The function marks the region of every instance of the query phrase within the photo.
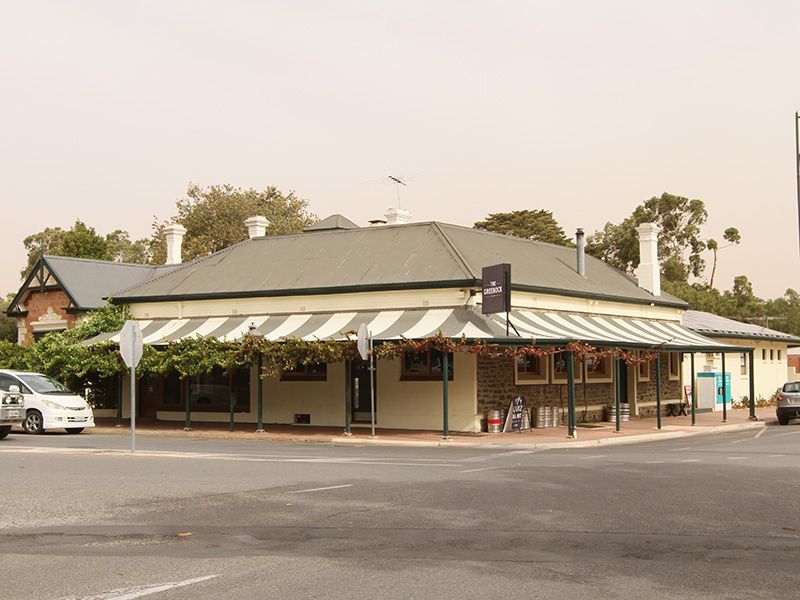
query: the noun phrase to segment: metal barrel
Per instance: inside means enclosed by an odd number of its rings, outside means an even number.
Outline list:
[[[486,421],[487,423],[487,433],[500,433],[502,430],[502,419],[500,410],[492,410],[488,412]]]
[[[539,429],[544,428],[548,426],[547,417],[547,406],[538,406],[535,410],[535,428]]]
[[[561,409],[558,407],[551,407],[551,416],[550,427],[559,427],[561,422]]]
[[[620,403],[620,422],[630,422],[630,403]]]
[[[615,411],[615,404],[608,404],[605,408],[605,421],[610,422],[616,422]]]

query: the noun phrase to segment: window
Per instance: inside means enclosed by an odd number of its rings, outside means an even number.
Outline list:
[[[774,351],[775,350],[771,349],[769,351],[769,360],[772,361],[774,360]]]
[[[545,358],[532,355],[527,355],[516,358],[515,371],[516,383],[520,384],[543,383],[548,382]]]
[[[10,385],[16,385],[21,387],[18,381],[14,378],[8,375],[0,374],[0,391],[9,391]]]
[[[781,361],[782,357],[782,353],[780,349],[778,349],[777,352],[777,360],[780,361]]]
[[[552,370],[552,383],[567,383],[567,362],[569,351],[561,351],[553,354],[551,362]],[[581,364],[578,360],[573,358],[574,362],[574,382],[578,383],[582,382],[582,373]]]
[[[440,351],[433,349],[417,353],[413,352],[406,352],[403,358],[401,374],[401,380],[442,380],[443,362],[443,355]],[[448,353],[447,357],[448,363],[448,380],[452,381],[454,377],[453,358],[453,353]]]
[[[220,412],[229,410],[231,393],[235,393],[235,410],[240,411],[248,411],[250,404],[249,381],[249,369],[241,369],[232,375],[228,375],[219,368],[215,368],[211,373],[189,378],[189,397],[191,410],[199,411]]]
[[[645,382],[650,380],[650,373],[651,365],[650,361],[646,361],[638,363],[638,381]]]
[[[681,358],[681,354],[677,352],[672,352],[668,354],[669,368],[669,380],[679,380],[680,376],[681,364],[680,365]]]
[[[743,375],[747,375],[748,371],[747,370],[747,358],[745,353],[740,353],[740,374]]]
[[[585,369],[587,382],[610,382],[614,379],[612,377],[613,361],[612,357],[603,357],[587,356],[585,360]]]
[[[281,374],[281,380],[286,381],[327,381],[327,363],[315,363],[306,365],[298,365],[293,369],[285,371]]]
[[[766,349],[762,349],[762,361],[766,361]]]

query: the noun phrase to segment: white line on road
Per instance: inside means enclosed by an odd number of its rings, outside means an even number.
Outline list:
[[[784,436],[791,435],[795,435],[800,434],[800,430],[796,430],[798,431],[794,431],[776,434],[772,437]]]
[[[747,438],[735,440],[730,442],[731,444],[735,444],[748,441],[750,441],[755,438],[752,438],[749,437]]]
[[[687,463],[702,462],[702,459],[683,459],[679,462],[683,463]]]
[[[690,447],[683,447],[681,448],[672,449],[669,451],[682,451],[689,450],[692,448]]]
[[[460,471],[460,473],[469,473],[483,471],[494,470],[502,468],[500,467],[484,467],[480,468],[477,468],[465,470]]]
[[[176,582],[172,582],[151,586],[138,586],[126,588],[122,588],[99,594],[84,597],[76,600],[132,600],[146,596],[174,589],[191,585],[212,579],[219,575],[210,575]]]
[[[773,455],[768,455],[768,458],[775,458],[784,457],[787,455],[783,454],[771,454]]]
[[[664,464],[665,461],[657,460],[653,461],[645,461],[644,465],[645,464]]]
[[[746,460],[750,457],[745,457],[736,456],[732,457],[727,457],[728,460]]]
[[[593,456],[579,457],[579,459],[584,460],[594,459],[599,458],[604,458],[608,455],[591,455]]]
[[[766,432],[766,428],[763,428],[759,430],[759,431],[754,437],[753,439],[757,439],[761,436]]]
[[[288,492],[291,494],[295,494],[313,492],[329,490],[337,489],[348,488],[353,486],[353,484],[345,484],[341,485],[315,488],[313,488]]]

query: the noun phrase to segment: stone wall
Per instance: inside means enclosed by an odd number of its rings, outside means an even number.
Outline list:
[[[563,408],[566,412],[567,402],[567,384],[550,384],[516,385],[514,374],[514,360],[509,358],[485,358],[477,357],[477,397],[479,414],[484,415],[490,410],[507,408],[511,400],[517,396],[525,397],[529,407],[548,406]],[[614,383],[575,383],[577,422],[600,421],[604,418],[602,407],[614,401]],[[675,400],[682,397],[682,389],[680,380],[669,381],[669,365],[666,356],[662,359],[662,401]],[[641,402],[656,401],[655,363],[652,363],[650,381],[637,382],[637,399]],[[639,416],[655,416],[655,407],[639,407]],[[631,373],[636,373],[637,366],[633,365],[628,368]]]

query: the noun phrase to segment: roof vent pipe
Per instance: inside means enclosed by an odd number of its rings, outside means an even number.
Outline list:
[[[182,240],[186,232],[186,228],[179,224],[171,224],[164,227],[163,231],[165,238],[167,255],[165,264],[170,265],[182,263]]]
[[[586,241],[584,232],[582,228],[578,228],[576,232],[577,263],[577,273],[581,276],[585,277],[585,251]]]
[[[250,239],[258,237],[264,237],[266,234],[266,229],[269,224],[269,222],[266,217],[260,215],[256,215],[245,220],[245,225],[248,230],[248,235]]]

